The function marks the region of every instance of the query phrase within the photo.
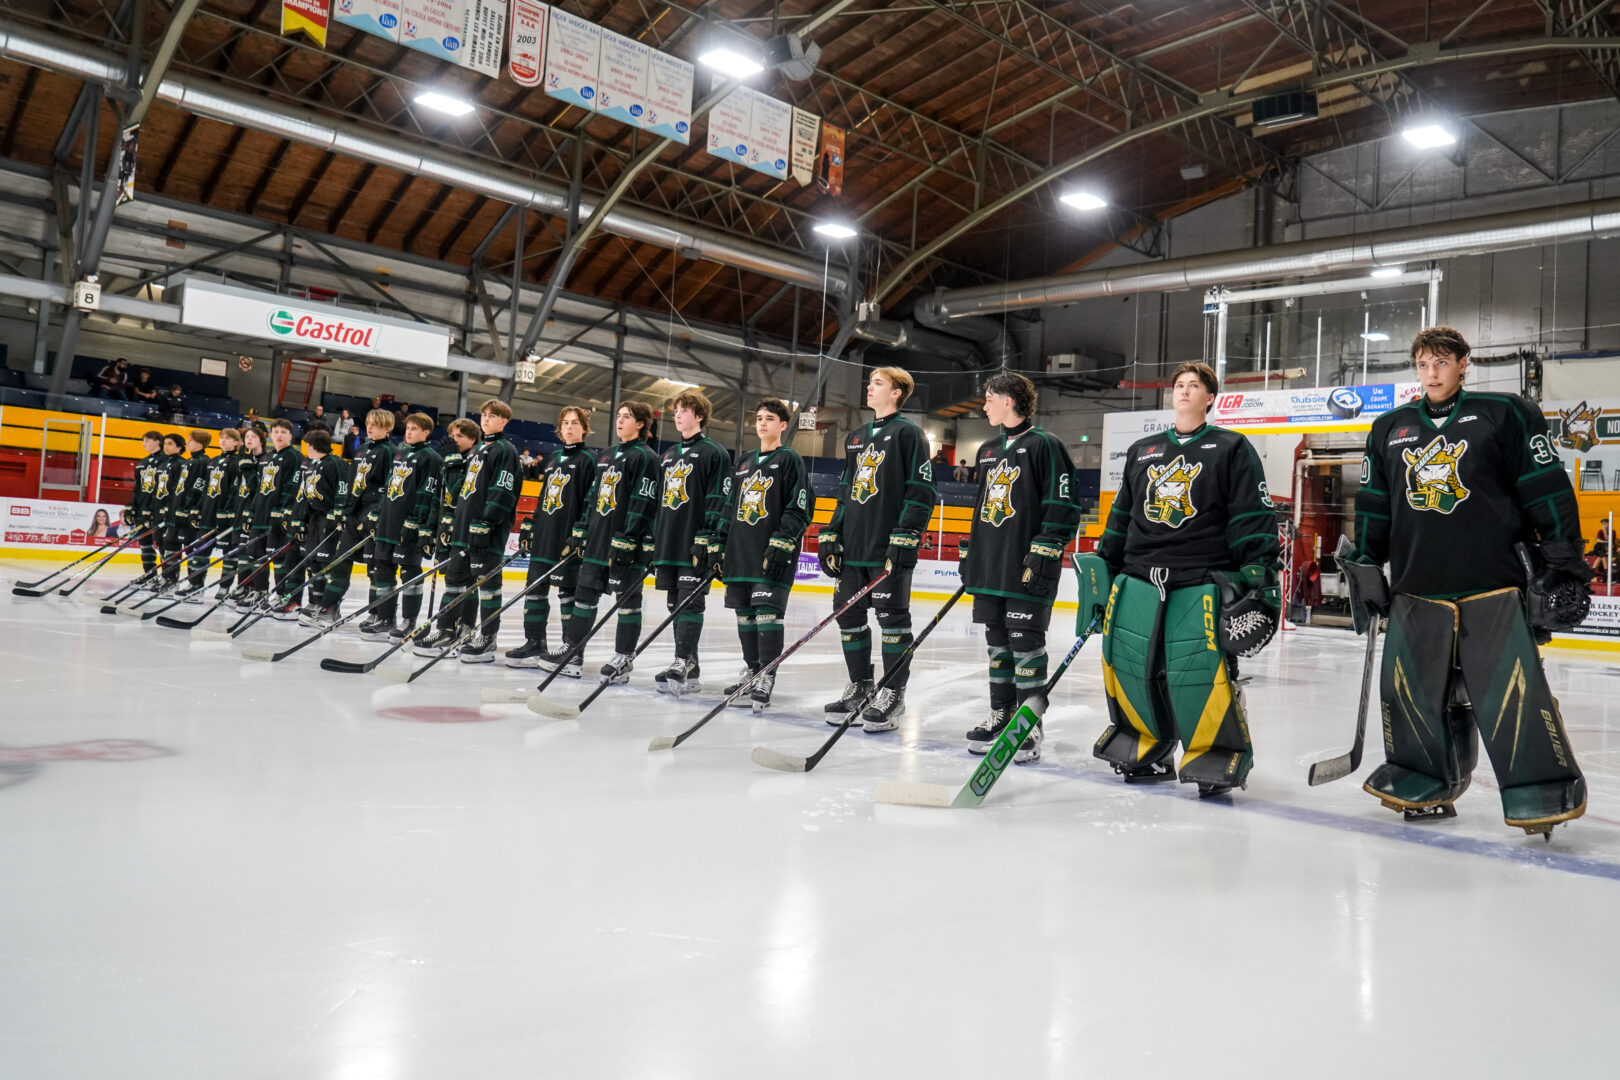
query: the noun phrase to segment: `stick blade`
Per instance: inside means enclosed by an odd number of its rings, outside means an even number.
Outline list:
[[[190,629],[194,627],[196,620],[191,622],[175,619],[169,616],[164,615],[157,618],[157,624],[166,628],[179,629]]]
[[[526,703],[534,690],[529,687],[521,687],[513,688],[493,687],[484,687],[481,693],[482,702],[497,704],[513,704]]]
[[[342,673],[365,673],[373,669],[375,662],[363,663],[358,663],[340,660],[328,657],[321,660],[320,667],[326,671]]]
[[[951,808],[956,794],[956,790],[945,785],[915,782],[885,781],[878,784],[875,795],[876,801],[884,804],[938,808]]]
[[[374,669],[373,673],[383,681],[396,684],[405,684],[411,682],[415,673],[414,669],[403,668],[395,666],[382,666]]]
[[[48,587],[44,589],[33,589],[19,585],[12,588],[12,594],[18,596],[36,598],[42,596],[51,591],[54,587]]]
[[[210,629],[198,626],[193,626],[190,632],[194,640],[228,642],[234,640],[228,632]]]
[[[650,741],[648,747],[649,752],[671,749],[675,746],[677,742],[676,738],[667,736],[657,736]]]
[[[525,698],[529,711],[550,718],[564,720],[577,718],[580,714],[577,706],[559,704],[548,700],[542,697],[536,692],[532,692]]]
[[[809,762],[807,758],[785,754],[768,747],[758,746],[753,749],[751,756],[754,763],[773,770],[792,773],[803,773],[809,771]]]
[[[275,662],[279,654],[268,646],[249,644],[241,649],[240,654],[243,660],[269,662]]]
[[[1350,756],[1347,754],[1314,763],[1310,766],[1308,777],[1308,786],[1318,786],[1341,779],[1354,771]]]
[[[128,606],[121,604],[112,606],[115,613],[122,616],[140,619],[146,614],[137,608]],[[107,610],[104,606],[103,613]]]

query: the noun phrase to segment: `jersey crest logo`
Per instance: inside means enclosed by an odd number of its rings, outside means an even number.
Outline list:
[[[677,461],[665,470],[664,489],[661,501],[663,507],[674,510],[688,502],[687,482],[693,467],[690,461]]]
[[[168,495],[169,481],[169,474],[165,471],[158,476],[156,493],[160,498]]]
[[[459,492],[459,497],[466,498],[472,495],[476,490],[477,479],[481,472],[485,459],[480,455],[470,462]]]
[[[1148,520],[1176,528],[1197,514],[1198,510],[1190,498],[1192,483],[1203,470],[1202,463],[1188,465],[1183,455],[1163,466],[1148,466],[1148,484],[1144,502],[1144,512]]]
[[[1598,443],[1597,424],[1601,409],[1588,406],[1587,401],[1581,401],[1575,408],[1568,410],[1559,410],[1562,430],[1558,442],[1561,446],[1581,452],[1589,451]]]
[[[601,516],[609,516],[617,507],[617,487],[623,474],[616,466],[609,466],[602,474],[598,489],[596,511]]]
[[[850,498],[857,503],[864,504],[877,493],[877,470],[885,459],[887,451],[879,451],[874,443],[867,446],[857,457],[856,468],[850,491]]]
[[[549,515],[554,514],[563,508],[563,499],[566,489],[572,478],[571,474],[558,468],[546,476],[541,512]]]
[[[315,498],[318,493],[319,474],[314,471],[306,469],[302,474],[300,491],[298,497],[307,500]]]
[[[752,526],[768,516],[765,500],[768,492],[774,483],[775,477],[767,477],[757,468],[754,473],[744,482],[738,507],[737,520]]]
[[[1021,468],[1002,461],[988,474],[985,500],[979,511],[979,519],[995,527],[1017,514],[1011,500],[1011,489],[1021,472]]]
[[[1461,484],[1459,472],[1460,463],[1469,446],[1465,439],[1452,444],[1442,435],[1438,435],[1422,451],[1404,450],[1402,456],[1408,467],[1407,474],[1408,484],[1407,501],[1412,508],[1422,511],[1432,510],[1447,514],[1469,497],[1470,491]]]
[[[385,494],[390,501],[398,500],[405,495],[405,485],[411,469],[410,463],[404,459],[400,459],[391,466]]]
[[[207,496],[211,498],[217,498],[221,493],[223,486],[224,470],[221,466],[211,469],[208,477]]]
[[[155,482],[154,470],[150,468],[146,468],[141,471],[141,490],[145,493],[150,494],[153,490]]]
[[[363,458],[356,464],[352,491],[358,494],[365,491],[367,487],[367,479],[372,463],[368,460]]]
[[[269,494],[274,491],[281,466],[279,463],[265,464],[261,472],[259,494]]]

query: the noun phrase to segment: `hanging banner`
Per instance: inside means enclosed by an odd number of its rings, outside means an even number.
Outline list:
[[[504,46],[507,0],[469,0],[466,10],[466,22],[463,38],[467,46],[461,62],[467,67],[491,79],[499,77]]]
[[[813,180],[816,162],[816,150],[821,121],[817,115],[794,107],[790,163],[791,179],[802,185],[809,185]]]
[[[546,71],[543,88],[548,96],[595,111],[598,87],[602,30],[595,24],[554,7],[550,12],[546,38]]]
[[[663,52],[654,50],[651,54],[648,75],[648,108],[646,129],[661,137],[689,144],[695,69],[692,64]]]
[[[283,0],[281,7],[281,34],[303,32],[323,48],[326,44],[329,19],[326,0]]]
[[[711,155],[743,165],[747,165],[755,91],[745,87],[738,87],[732,91],[711,110],[708,117],[708,151]]]
[[[533,0],[511,0],[509,14],[510,40],[507,70],[512,80],[522,86],[533,87],[540,84],[543,65],[548,6]]]
[[[465,32],[468,0],[403,0],[401,44],[454,63],[464,63],[465,47]]]
[[[400,39],[402,0],[336,0],[333,6],[333,17],[337,22],[397,43]]]
[[[116,180],[118,191],[117,206],[134,201],[135,195],[135,176],[138,150],[139,124],[121,129],[119,136],[119,165]]]
[[[609,31],[603,31],[599,70],[599,88],[597,110],[602,115],[639,128],[648,127],[648,84],[652,50],[640,42]]]
[[[782,180],[788,179],[792,134],[792,106],[762,93],[754,93],[747,164],[749,168]]]
[[[844,153],[845,131],[824,121],[821,128],[821,150],[816,169],[816,185],[821,192],[836,197],[841,195],[844,169]]]

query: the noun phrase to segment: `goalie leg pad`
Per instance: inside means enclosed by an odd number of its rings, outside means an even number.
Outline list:
[[[1218,646],[1217,621],[1218,607],[1216,587],[1208,585],[1179,588],[1169,594],[1165,613],[1163,649],[1169,699],[1184,751],[1179,767],[1181,782],[1205,785],[1242,786],[1252,765],[1253,754],[1242,701],[1229,680],[1225,656]]]
[[[1459,665],[1472,699],[1472,713],[1500,786],[1505,822],[1532,832],[1543,832],[1558,823],[1583,815],[1587,790],[1545,675],[1517,589],[1502,589],[1459,600],[1461,635],[1458,648]]]
[[[1472,755],[1472,746],[1457,738],[1458,728],[1454,711],[1454,684],[1459,611],[1455,604],[1398,594],[1392,603],[1380,677],[1380,712],[1386,762],[1375,770],[1363,787],[1391,810],[1420,810],[1452,802],[1465,791],[1471,778],[1464,765]]]
[[[1174,752],[1175,739],[1165,687],[1162,643],[1164,611],[1155,585],[1123,574],[1114,580],[1105,615],[1102,666],[1105,692],[1111,724],[1094,746],[1093,755],[1126,772],[1158,763]]]

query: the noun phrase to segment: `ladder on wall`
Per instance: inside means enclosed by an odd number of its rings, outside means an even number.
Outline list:
[[[289,408],[307,411],[310,407],[319,373],[319,362],[311,359],[295,358],[287,361],[283,367],[277,400],[277,408]]]

